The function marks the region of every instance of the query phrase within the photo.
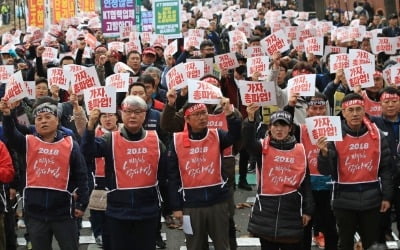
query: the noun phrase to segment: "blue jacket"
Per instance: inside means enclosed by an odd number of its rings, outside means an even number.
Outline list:
[[[106,214],[111,217],[122,220],[141,220],[158,217],[160,206],[158,187],[153,187],[138,189],[116,190],[116,181],[114,167],[112,133],[107,134],[102,137],[95,137],[94,130],[92,131],[86,130],[82,138],[82,142],[81,147],[82,151],[86,157],[105,157],[106,167],[105,165],[106,181],[106,186],[108,189],[113,191],[108,193],[107,198],[107,207]],[[121,135],[128,140],[135,141],[142,139],[145,134],[145,130],[141,129],[139,133],[134,134],[130,133],[123,127],[120,131]],[[165,178],[162,174],[165,162],[165,147],[160,140],[160,156],[158,170],[158,179],[161,180]]]
[[[26,188],[24,194],[24,207],[26,215],[33,217],[37,219],[46,221],[67,219],[73,217],[73,213],[71,213],[76,208],[84,211],[88,203],[89,198],[87,182],[87,170],[85,162],[78,145],[76,141],[73,141],[73,145],[70,158],[69,157],[70,171],[70,175],[67,188],[68,192],[72,193],[75,189],[78,196],[77,200],[74,203],[71,195],[66,192],[58,191],[50,189],[38,188]],[[22,155],[26,155],[27,146],[25,136],[18,131],[11,116],[4,116],[3,123],[4,133],[8,140],[8,145]],[[63,132],[59,130],[54,141],[58,141],[66,136]],[[21,174],[21,177],[25,178],[25,174]],[[40,137],[35,131],[34,135]],[[21,172],[27,172],[24,168]],[[25,183],[25,180],[20,180],[24,183]]]

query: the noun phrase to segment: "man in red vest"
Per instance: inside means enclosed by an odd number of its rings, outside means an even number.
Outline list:
[[[229,207],[228,202],[230,195],[226,182],[225,173],[221,166],[223,151],[240,138],[241,123],[239,118],[233,115],[233,107],[227,102],[222,105],[228,122],[228,131],[208,128],[208,112],[205,104],[186,104],[183,110],[187,129],[182,132],[174,133],[174,140],[170,147],[168,155],[168,174],[170,205],[175,217],[183,221],[183,227],[193,229],[185,231],[187,249],[208,249],[208,235],[212,239],[215,250],[229,250]]]
[[[95,138],[95,126],[100,116],[100,110],[92,110],[82,142],[82,150],[86,157],[105,157],[105,177],[106,187],[111,191],[107,193],[106,228],[109,233],[111,250],[154,250],[156,246],[156,236],[161,202],[158,189],[158,181],[162,179],[163,158],[165,150],[165,146],[158,137],[156,131],[144,130],[143,125],[146,116],[147,104],[140,96],[127,96],[122,102],[122,110],[121,117],[124,125],[120,130]],[[128,238],[132,244],[126,244]]]
[[[58,115],[56,102],[46,102],[38,105],[33,111],[36,131],[31,135],[23,135],[16,129],[14,121],[10,115],[10,110],[3,101],[1,105],[4,117],[3,123],[5,135],[7,136],[9,145],[19,153],[26,156],[26,169],[21,170],[26,172],[26,182],[24,193],[24,211],[27,224],[27,229],[34,249],[52,250],[52,241],[53,235],[57,240],[61,249],[70,249],[78,250],[78,230],[76,222],[76,218],[82,217],[88,202],[87,168],[78,144],[71,138],[58,129],[60,123]]]
[[[339,233],[339,250],[352,250],[354,245],[354,235],[356,231],[360,233],[363,248],[367,249],[378,240],[380,213],[386,212],[390,207],[390,202],[393,192],[391,167],[391,153],[385,136],[365,115],[365,104],[362,96],[353,93],[345,96],[342,102],[342,113],[345,119],[342,124],[343,141],[338,141],[334,143],[327,143],[325,138],[319,138],[317,144],[320,149],[320,154],[318,158],[318,169],[320,173],[326,175],[330,174],[335,181],[333,200],[333,207],[337,222]]]

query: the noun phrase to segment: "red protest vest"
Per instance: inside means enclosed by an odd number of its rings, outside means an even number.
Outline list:
[[[95,158],[95,177],[105,177],[105,158],[103,157],[99,157]],[[99,127],[98,127],[95,132],[95,136],[97,137],[101,137],[102,136],[105,134],[103,130]]]
[[[303,146],[301,143],[297,143],[293,149],[289,150],[280,150],[271,146],[264,140],[261,174],[261,195],[271,196],[282,195],[292,193],[297,191],[305,177],[307,165],[305,151]]]
[[[184,147],[184,137],[188,135],[184,132],[174,133],[174,139],[175,149],[178,159],[180,175],[181,175],[182,185],[184,189],[199,188],[219,185],[223,183],[221,172],[221,158],[219,144],[220,146],[218,133],[216,129],[208,129],[207,135],[202,140],[190,140],[190,147]]]
[[[207,127],[210,129],[214,129],[212,128],[218,129],[218,128],[223,130],[228,131],[228,125],[225,113],[223,111],[222,113],[213,115],[208,114],[208,123]],[[233,146],[228,146],[230,147],[225,148],[223,152],[223,156],[226,157],[233,156]]]
[[[365,112],[372,116],[381,116],[382,112],[382,108],[380,102],[378,102],[371,100],[368,96],[364,90],[362,93],[362,94],[364,101]]]
[[[119,131],[112,132],[114,168],[117,189],[136,189],[152,187],[157,185],[157,177],[158,165],[160,156],[159,141],[158,137],[155,131],[145,131],[146,134],[144,138],[138,141],[130,141],[121,136]]]
[[[308,167],[310,171],[310,175],[321,176],[320,172],[318,170],[317,160],[320,149],[315,145],[313,145],[311,141],[305,124],[301,125],[301,142],[305,148],[305,152],[307,152],[306,159],[307,159]]]
[[[63,191],[67,191],[68,182],[69,180],[70,168],[69,161],[73,145],[73,139],[69,136],[65,137],[58,141],[53,143],[44,142],[37,137],[32,135],[26,135],[26,157],[27,161],[26,178],[26,188],[43,188]]]
[[[375,124],[371,124],[373,129],[375,130],[375,134],[379,135],[376,139],[372,138],[369,131],[360,137],[354,137],[347,134],[343,137],[343,141],[339,141],[335,142],[338,158],[338,182],[344,184],[350,184],[374,182],[378,181],[378,173],[380,160],[380,134]]]

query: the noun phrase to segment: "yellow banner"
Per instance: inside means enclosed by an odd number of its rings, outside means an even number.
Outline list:
[[[61,19],[74,17],[75,15],[75,8],[74,1],[68,0],[54,0],[53,3],[53,24],[58,24]]]
[[[93,0],[78,0],[78,4],[81,12],[94,12],[95,10],[95,1]]]
[[[29,22],[29,26],[32,26],[40,28],[44,28],[44,0],[28,0],[28,6],[29,10],[28,14],[29,14],[28,18]]]

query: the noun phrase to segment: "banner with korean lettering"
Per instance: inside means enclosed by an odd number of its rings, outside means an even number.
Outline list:
[[[397,64],[390,67],[389,66],[390,72],[390,84],[393,84],[397,86],[400,86],[400,64]]]
[[[341,121],[339,116],[312,116],[314,117],[309,117],[305,119],[306,124],[308,133],[311,140],[312,144],[316,144],[317,140],[322,137],[326,137],[328,141],[343,141],[342,136]]]
[[[329,65],[330,73],[336,73],[337,70],[347,68],[349,67],[349,58],[347,53],[342,53],[338,54],[331,54],[329,60],[330,64]]]
[[[323,54],[324,45],[323,42],[323,37],[312,37],[304,39],[303,44],[304,42],[304,48],[306,53],[311,53],[314,55],[322,56]]]
[[[12,65],[0,65],[0,83],[6,83],[10,77],[14,72],[14,66]]]
[[[233,69],[239,66],[239,64],[235,53],[233,52],[229,53],[215,56],[215,62],[217,66],[218,66],[220,70],[224,70]]]
[[[78,2],[79,8],[81,12],[94,12],[95,10],[95,1],[91,0],[78,0]]]
[[[261,46],[262,46],[269,56],[272,56],[277,51],[282,53],[283,52],[289,49],[290,49],[290,44],[289,46],[287,35],[281,30],[278,31],[266,37],[260,41]]]
[[[93,87],[86,89],[83,91],[86,108],[86,111],[89,112],[95,109],[99,109],[101,113],[115,113],[116,111],[116,91],[114,87],[112,86],[96,86],[98,87]]]
[[[188,86],[188,102],[191,103],[217,104],[219,104],[222,97],[223,96],[220,88],[215,86],[210,83],[204,81],[194,80],[187,80]]]
[[[31,26],[39,28],[44,28],[44,24],[45,12],[44,13],[45,7],[44,9],[45,1],[43,0],[28,0],[28,9],[29,7],[28,16],[28,25]]]
[[[214,67],[213,58],[209,58],[193,59],[190,58],[186,59],[186,62],[199,61],[203,61],[204,63],[204,75],[211,74],[215,73],[214,72]]]
[[[345,78],[346,78],[348,86],[349,86],[350,90],[353,90],[355,86],[361,86],[361,88],[371,87],[375,85],[374,84],[373,74],[375,71],[371,64],[364,64],[360,65],[344,69]]]
[[[397,37],[373,37],[370,42],[371,44],[371,49],[372,53],[376,55],[380,53],[380,52],[384,52],[389,55],[395,55],[398,48],[397,47]]]
[[[174,88],[177,90],[187,86],[186,78],[187,80],[187,78],[185,70],[185,65],[182,63],[180,63],[169,70],[166,74],[166,80],[167,88],[170,89]]]
[[[105,85],[108,86],[113,86],[116,90],[116,92],[127,92],[129,88],[129,73],[116,73],[118,74],[113,74],[109,76],[105,79]]]
[[[287,88],[289,93],[297,93],[301,96],[314,96],[315,92],[316,74],[305,74],[303,75],[299,75],[292,78],[288,80]]]
[[[261,46],[252,46],[247,48],[243,51],[244,56],[247,58],[255,57],[260,56],[265,56],[266,54],[264,50]]]
[[[27,90],[28,95],[27,98],[30,99],[36,99],[36,88],[35,81],[25,81],[25,86]]]
[[[62,89],[67,90],[69,89],[69,83],[67,80],[67,79],[64,74],[64,70],[62,68],[54,67],[52,68],[48,68],[47,72],[48,82],[49,87],[52,87],[50,86],[55,85]]]
[[[175,40],[173,41],[167,45],[165,49],[164,50],[164,55],[165,59],[168,59],[168,57],[173,56],[178,50],[178,45],[177,40]]]
[[[189,36],[184,38],[184,49],[186,50],[190,50],[191,46],[192,47],[199,49],[200,49],[200,45],[204,38],[201,38],[197,36]]]
[[[273,82],[269,82],[251,81],[240,80],[238,84],[239,89],[242,103],[246,106],[250,105],[251,103],[255,103],[260,106],[275,105],[277,104],[275,89],[275,85]]]
[[[59,23],[61,19],[65,19],[70,18],[75,16],[75,1],[59,0],[54,0],[49,2],[53,3],[52,4],[52,8],[53,12],[52,19],[53,17],[52,23]]]
[[[204,77],[204,61],[193,61],[189,62],[184,63],[184,67],[186,74],[187,79],[200,79],[203,75]]]
[[[269,57],[267,56],[258,56],[260,57],[256,57],[248,58],[246,63],[247,69],[247,74],[248,76],[252,76],[255,74],[254,73],[258,72],[260,73],[259,80],[263,80],[266,79],[269,73]]]
[[[349,63],[350,67],[356,66],[364,64],[370,64],[374,70],[375,68],[375,55],[372,54],[364,50],[358,49],[350,49],[349,52]]]
[[[86,68],[82,70],[72,73],[72,77],[71,86],[73,93],[78,94],[82,94],[83,90],[93,87],[98,86],[100,86],[100,84],[97,73],[94,66],[88,68]]]
[[[135,10],[136,6],[135,4],[135,0],[120,0],[116,1],[110,0],[101,0],[102,20],[102,29],[104,36],[109,37],[115,37],[119,36],[121,27],[126,26],[135,26]]]
[[[181,4],[179,0],[154,0],[153,2],[154,22],[153,22],[155,30],[155,34],[163,34],[170,38],[181,38],[181,28],[182,24],[181,15]]]
[[[23,79],[21,71],[19,71],[10,76],[10,77],[6,84],[5,93],[3,99],[5,102],[9,103],[9,104],[17,101],[29,96],[28,89],[27,91],[26,85]]]
[[[53,61],[53,60],[57,59],[58,55],[58,50],[56,48],[50,47],[45,47],[45,49],[42,55],[42,59],[44,63]]]

